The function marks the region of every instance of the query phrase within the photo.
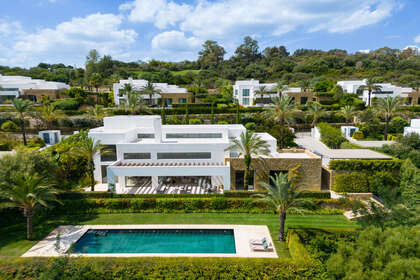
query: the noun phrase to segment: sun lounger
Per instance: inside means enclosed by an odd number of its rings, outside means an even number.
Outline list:
[[[266,243],[263,245],[254,245],[250,244],[250,248],[255,252],[271,252],[273,251],[273,247],[271,243],[270,244]]]
[[[265,245],[263,244],[267,242],[267,240],[265,237],[261,239],[252,239],[248,242],[250,242],[250,244],[255,245]]]

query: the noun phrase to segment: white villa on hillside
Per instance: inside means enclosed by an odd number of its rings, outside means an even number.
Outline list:
[[[252,79],[250,80],[246,80],[236,81],[233,87],[233,91],[234,99],[238,101],[240,105],[245,106],[250,106],[254,105],[254,99],[256,104],[268,104],[272,103],[271,99],[274,97],[279,96],[279,92],[276,87],[277,87],[277,83],[261,83],[257,80]],[[286,88],[281,92],[285,94],[295,93],[299,93],[302,91],[301,88]],[[269,92],[263,98],[261,103],[261,96],[257,93],[263,86]]]
[[[109,186],[118,193],[178,193],[189,192],[193,193],[216,192],[233,189],[243,189],[244,166],[243,161],[236,152],[224,150],[232,144],[232,139],[238,138],[242,132],[247,131],[243,125],[162,125],[160,116],[116,116],[104,118],[104,126],[89,130],[89,137],[100,141],[110,153],[98,154],[95,159],[95,179],[103,188]],[[264,168],[252,166],[255,171],[254,184],[257,188],[260,181],[265,179],[268,183],[268,175],[273,175],[277,172],[285,172],[299,165],[302,170],[302,184],[309,189],[320,189],[321,179],[321,159],[311,153],[302,151],[277,151],[277,142],[275,138],[265,132],[256,134],[268,143],[271,154],[265,158]],[[258,170],[265,173],[259,175]]]
[[[19,97],[23,97],[37,103],[37,98],[43,95],[48,95],[52,98],[55,99],[59,97],[58,94],[62,91],[66,90],[70,88],[70,86],[64,83],[47,81],[39,79],[32,79],[31,77],[19,76],[4,76],[0,74],[0,102],[8,99],[9,100]]]
[[[173,104],[188,103],[190,98],[186,88],[181,88],[176,85],[170,85],[166,83],[153,83],[153,85],[159,92],[152,95],[152,105],[160,105],[158,101],[161,98],[163,103],[166,106],[170,106]],[[139,91],[143,89],[147,86],[148,82],[147,80],[135,80],[130,78],[126,80],[122,80],[118,83],[113,83],[114,100],[115,104],[119,105],[127,102],[127,95],[122,94],[121,90],[124,89],[125,84],[130,84],[133,91]],[[144,95],[143,97],[147,102],[150,98],[149,95]]]
[[[393,85],[390,83],[377,83],[376,85],[381,86],[381,91],[376,91],[371,93],[371,98],[385,98],[386,96],[390,96],[394,97],[397,96],[405,98],[414,90],[408,87],[402,87]],[[341,86],[344,92],[354,94],[359,93],[358,90],[360,86],[366,85],[367,78],[363,80],[358,80],[338,81],[337,84]],[[364,101],[367,106],[368,103],[368,90],[364,90],[359,97]]]

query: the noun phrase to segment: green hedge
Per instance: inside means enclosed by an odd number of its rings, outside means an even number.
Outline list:
[[[58,108],[56,109],[65,110],[77,110],[80,105],[80,104],[76,99],[72,98],[70,98],[66,99],[58,100],[52,103]]]
[[[331,170],[350,171],[362,171],[366,172],[383,171],[399,171],[403,161],[395,159],[397,160],[334,160],[329,163],[329,167]]]
[[[347,141],[345,137],[342,136],[341,131],[340,129],[333,127],[330,125],[326,123],[319,123],[317,126],[320,132],[321,136],[321,141],[330,148],[335,149],[339,149],[342,143]]]
[[[92,198],[61,200],[62,204],[58,204],[53,208],[44,211],[53,214],[106,213],[139,213],[143,212],[156,213],[206,213],[210,212],[239,213],[274,213],[274,210],[268,207],[265,203],[259,202],[252,198],[226,198],[222,196],[216,196],[214,197],[197,197],[193,198],[189,197],[167,198]],[[328,199],[314,199],[314,205],[303,213],[312,214],[341,214],[346,207],[340,200]]]
[[[218,279],[222,280],[239,279],[307,279],[315,280],[328,279],[324,267],[319,263],[303,263],[290,259],[266,259],[232,258],[15,258],[13,259],[0,259],[0,279],[64,279],[85,279],[92,280],[123,279],[127,280],[136,279]]]
[[[286,243],[288,247],[290,256],[295,260],[301,262],[313,262],[313,259],[309,253],[300,239],[299,235],[296,233],[294,229],[288,229]]]
[[[338,174],[336,175],[334,184],[332,188],[334,191],[338,192],[361,193],[366,193],[370,192],[368,177],[366,173],[360,172],[352,172],[350,173]]]

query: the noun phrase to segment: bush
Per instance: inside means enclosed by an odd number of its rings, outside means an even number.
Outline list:
[[[312,262],[313,260],[311,256],[301,241],[299,236],[293,229],[289,229],[287,233],[287,236],[286,243],[288,247],[290,255],[293,259],[303,262]]]
[[[197,118],[194,118],[189,120],[189,124],[193,125],[196,124],[202,124],[202,121],[201,120]]]
[[[218,120],[217,124],[223,124],[224,125],[225,124],[229,124],[227,121],[223,120],[219,121]]]
[[[389,132],[392,133],[403,133],[404,129],[404,127],[408,126],[409,124],[406,120],[398,116],[393,118],[392,117],[389,127]]]
[[[333,127],[326,123],[319,123],[317,127],[319,128],[321,136],[321,141],[330,148],[334,149],[338,149],[342,143],[347,141],[345,137],[342,136],[340,129],[336,128]]]
[[[66,99],[58,100],[52,103],[56,106],[57,109],[62,110],[77,110],[80,105],[78,101],[76,99],[68,98],[70,99]]]
[[[10,141],[6,141],[4,142],[0,142],[0,151],[8,151],[12,150],[13,146],[11,142]]]
[[[394,171],[398,172],[401,166],[402,162],[401,160],[334,160],[329,163],[329,167],[331,170],[352,171],[363,171],[367,172],[384,171]]]
[[[222,280],[239,279],[285,279],[316,280],[327,279],[323,266],[319,263],[303,263],[290,259],[226,258],[199,258],[195,257],[189,258],[153,258],[147,257],[145,258],[28,258],[4,259],[0,260],[0,271],[2,271],[1,279],[100,279],[104,280],[113,279],[218,279]]]
[[[333,190],[337,192],[360,193],[365,193],[370,192],[369,188],[369,184],[367,174],[362,172],[353,172],[349,173],[339,174],[336,175],[334,184],[332,188]]]
[[[360,140],[364,139],[364,135],[362,131],[358,131],[354,132],[354,133],[352,137],[353,139]]]
[[[35,147],[40,148],[45,146],[45,143],[43,139],[38,137],[37,137],[30,139],[28,142],[28,147]]]
[[[245,124],[246,129],[249,130],[255,130],[256,128],[256,124],[253,122],[249,122]]]
[[[1,130],[9,132],[15,131],[19,128],[18,127],[14,122],[9,120],[9,121],[4,122],[1,126]]]

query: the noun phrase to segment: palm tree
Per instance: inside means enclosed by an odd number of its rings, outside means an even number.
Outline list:
[[[316,102],[312,102],[307,104],[307,114],[313,117],[312,127],[315,127],[317,124],[319,118],[323,115],[324,115],[325,111],[320,103]]]
[[[356,114],[356,110],[355,110],[354,106],[349,105],[345,105],[340,109],[340,113],[339,114],[343,116],[345,118],[346,122],[346,124],[351,123],[351,118]]]
[[[240,137],[232,140],[233,144],[225,149],[239,152],[239,155],[244,157],[245,168],[244,179],[245,187],[244,185],[245,190],[248,190],[248,186],[252,184],[251,180],[251,176],[250,169],[253,157],[257,157],[263,155],[269,155],[270,153],[269,146],[266,141],[260,138],[260,137],[250,130],[245,130],[247,131],[241,133]]]
[[[282,92],[288,89],[288,85],[283,83],[283,82],[280,81],[276,83],[275,89],[278,93],[280,98],[282,96]]]
[[[381,86],[376,84],[372,78],[368,78],[366,82],[366,85],[363,85],[358,88],[363,91],[366,90],[368,90],[368,106],[371,106],[371,95],[373,91],[375,91],[380,92],[382,88]]]
[[[54,104],[50,103],[44,103],[40,108],[40,118],[45,122],[48,129],[51,129],[52,127],[53,122],[58,119],[61,115],[61,113]]]
[[[146,104],[140,93],[134,92],[133,92],[128,95],[128,107],[132,115],[135,115],[136,113],[136,109],[138,109],[138,110],[146,113],[150,113],[150,110]]]
[[[161,91],[154,86],[152,82],[148,81],[147,82],[146,86],[143,87],[140,91],[141,94],[148,94],[149,96],[149,106],[152,106],[152,98],[154,93],[160,94]],[[162,102],[162,107],[163,105],[163,100]]]
[[[28,100],[24,100],[19,98],[16,98],[12,100],[13,108],[18,114],[19,116],[21,127],[24,144],[25,146],[27,145],[25,127],[25,114],[29,112],[32,108],[33,103]]]
[[[11,182],[7,183],[3,183],[0,187],[0,198],[4,198],[4,201],[0,202],[0,208],[15,207],[23,209],[23,213],[27,220],[27,239],[32,239],[33,235],[33,217],[38,206],[45,207],[49,207],[49,203],[53,201],[57,201],[56,197],[57,191],[49,185],[46,179],[36,174],[31,174],[23,173],[25,174],[20,174],[13,178],[11,178]]]
[[[261,99],[260,101],[263,106],[264,104],[263,99],[265,94],[266,96],[268,93],[267,87],[265,86],[260,86],[258,90],[255,91],[255,94],[260,95],[260,99]]]
[[[106,154],[111,153],[110,150],[102,150],[102,146],[99,140],[96,141],[91,138],[87,138],[86,140],[81,142],[78,146],[69,151],[77,155],[87,159],[87,168],[85,176],[88,180],[91,191],[94,191],[95,182],[94,175],[94,158],[98,153],[102,154]]]
[[[127,96],[131,94],[133,91],[132,85],[128,83],[126,83],[125,85],[124,83],[124,88],[121,90],[120,91],[119,96],[122,97],[123,95],[127,95]]]
[[[306,204],[310,204],[308,202],[299,198],[301,195],[302,191],[298,191],[299,185],[295,183],[295,178],[289,178],[289,175],[285,173],[279,173],[274,176],[270,176],[271,184],[265,182],[261,182],[262,187],[268,192],[261,194],[254,195],[259,199],[256,201],[260,201],[266,203],[272,207],[277,210],[280,216],[280,227],[279,231],[278,240],[282,242],[285,241],[285,233],[284,235],[286,217],[286,213],[288,210],[297,211],[302,211],[301,207]]]
[[[311,84],[309,80],[302,80],[299,82],[299,86],[301,87],[303,92],[305,92],[309,89],[310,89]]]
[[[284,95],[280,97],[274,97],[273,99],[274,107],[267,110],[267,117],[271,119],[280,124],[280,148],[284,148],[284,128],[285,124],[289,124],[294,121],[294,116],[298,111],[294,106],[292,97]]]
[[[90,85],[94,86],[96,90],[96,93],[98,93],[99,86],[103,84],[103,80],[102,76],[98,73],[93,73],[90,78],[89,81]]]
[[[383,117],[384,117],[385,121],[384,136],[384,140],[387,140],[388,129],[390,121],[394,115],[400,111],[402,106],[403,102],[401,98],[397,96],[396,97],[386,96],[388,97],[378,99],[376,103],[374,108],[377,113]]]
[[[191,89],[192,95],[192,103],[195,103],[196,95],[201,93],[203,92],[205,88],[203,82],[199,79],[197,79],[193,81],[192,86],[192,91]]]
[[[90,107],[87,112],[89,117],[95,119],[99,127],[101,125],[101,121],[102,119],[105,115],[104,106],[96,104],[95,105],[94,107]]]

